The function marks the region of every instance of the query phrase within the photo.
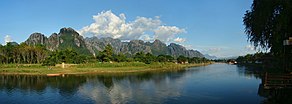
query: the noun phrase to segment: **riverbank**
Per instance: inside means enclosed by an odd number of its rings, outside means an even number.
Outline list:
[[[188,67],[202,66],[211,64],[213,63],[207,63],[189,64],[185,64],[165,63],[156,63],[146,64],[139,62],[124,62],[120,63],[97,63],[77,64],[71,64],[63,68],[60,65],[56,66],[49,67],[47,66],[43,66],[39,64],[4,64],[0,66],[0,74],[4,74],[29,75],[40,75],[57,76],[67,74],[105,74],[126,73],[146,72],[155,71],[169,71],[182,70]]]

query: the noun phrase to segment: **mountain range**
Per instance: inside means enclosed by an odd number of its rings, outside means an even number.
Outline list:
[[[106,45],[110,44],[113,48],[114,53],[123,53],[127,55],[133,55],[138,52],[150,53],[156,55],[164,54],[165,55],[170,55],[174,57],[177,57],[181,55],[188,57],[204,57],[204,55],[198,51],[194,50],[189,50],[179,44],[171,43],[167,45],[161,41],[156,39],[155,41],[151,42],[145,42],[141,40],[132,40],[128,42],[122,42],[121,40],[108,37],[104,38],[90,37],[83,38],[80,34],[73,29],[71,28],[62,28],[59,33],[53,33],[51,36],[47,37],[44,34],[40,33],[35,33],[31,34],[29,38],[25,41],[26,44],[31,45],[35,45],[40,44],[44,45],[47,49],[52,51],[61,49],[72,48],[78,52],[82,54],[91,54],[95,56],[99,51],[103,51],[104,50]]]
[[[218,57],[212,55],[206,54],[204,54],[204,57],[208,59],[218,59]]]

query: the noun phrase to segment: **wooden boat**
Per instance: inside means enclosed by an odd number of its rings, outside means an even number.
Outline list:
[[[47,76],[60,76],[62,74],[47,74]]]

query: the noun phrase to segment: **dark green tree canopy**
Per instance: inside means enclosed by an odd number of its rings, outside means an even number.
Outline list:
[[[246,11],[246,13],[243,18],[243,20],[245,27],[245,31],[247,35],[249,41],[256,47],[260,47],[264,49],[271,49],[272,54],[281,54],[283,49],[283,40],[284,40],[292,36],[292,0],[254,0],[250,10]]]
[[[105,62],[109,62],[113,60],[113,49],[111,45],[109,43],[105,48],[105,50],[100,52],[99,53],[97,57],[100,61]]]

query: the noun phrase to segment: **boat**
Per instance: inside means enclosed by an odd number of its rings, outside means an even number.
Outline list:
[[[61,76],[61,74],[47,74],[47,76]]]

